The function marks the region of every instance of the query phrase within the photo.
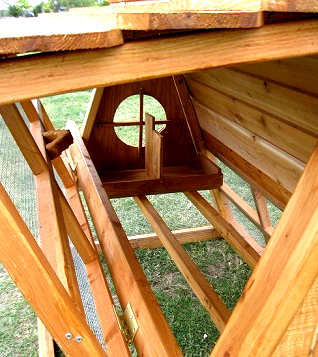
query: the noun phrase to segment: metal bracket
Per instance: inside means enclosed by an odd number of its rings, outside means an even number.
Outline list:
[[[122,331],[124,337],[129,344],[133,342],[136,333],[138,329],[138,324],[130,304],[129,302],[127,306],[123,313],[119,313],[114,305],[113,306],[114,311],[121,331]]]

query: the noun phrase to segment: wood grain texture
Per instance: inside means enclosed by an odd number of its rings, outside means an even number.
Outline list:
[[[158,355],[159,356],[182,356],[181,352],[175,339],[146,278],[114,210],[104,189],[75,124],[69,122],[68,127],[71,131],[74,138],[74,143],[70,148],[73,159],[76,159],[78,163],[77,170],[79,183],[83,190],[106,261],[122,307],[125,308],[129,302],[138,319],[139,328],[135,337],[134,343],[139,354],[146,356]],[[121,274],[124,270],[125,274]]]
[[[194,99],[206,107],[224,116],[228,119],[248,130],[254,133],[259,137],[278,147],[306,164],[309,158],[317,140],[317,135],[311,132],[309,133],[303,128],[287,121],[282,116],[278,116],[271,114],[255,105],[253,101],[249,103],[237,97],[214,88],[210,86],[209,82],[202,83],[195,80],[192,75],[187,75],[187,81],[188,85]]]
[[[27,99],[38,98],[43,96],[89,88],[93,88],[146,79],[186,73],[204,69],[231,65],[309,55],[317,53],[318,41],[318,21],[313,20],[291,23],[277,24],[264,26],[260,29],[215,31],[198,34],[187,34],[177,37],[161,38],[138,42],[126,43],[122,46],[94,51],[74,51],[69,53],[34,56],[7,60],[0,63],[0,75],[2,82],[0,89],[0,104],[16,102]],[[23,85],[18,85],[20,78],[24,78]]]
[[[230,316],[230,312],[199,269],[195,264],[182,246],[177,240],[149,201],[145,196],[139,196],[134,198],[139,207],[151,225],[169,254],[187,281],[191,288],[210,315],[217,328],[222,332]]]
[[[248,161],[208,133],[203,130],[203,133],[206,143],[208,149],[217,157],[233,170],[236,172],[249,183],[254,186],[263,194],[272,201],[280,208],[284,208],[291,196],[291,192],[283,188],[282,186],[258,169]]]
[[[263,9],[266,11],[278,11],[287,12],[285,11],[294,12],[318,12],[318,5],[316,0],[265,0],[263,3]]]
[[[286,190],[292,193],[304,167],[303,163],[255,135],[255,133],[248,131],[229,120],[212,111],[207,109],[196,102],[195,105],[201,128],[220,141],[253,165],[265,174],[270,177]]]
[[[260,261],[249,280],[237,305],[233,312],[224,332],[221,336],[212,352],[211,356],[231,355],[236,356],[272,356],[275,349],[304,300],[309,290],[318,276],[318,233],[318,198],[317,189],[318,175],[317,171],[318,153],[318,148],[316,148],[298,184],[296,189],[285,210],[264,252]]]
[[[65,353],[71,355],[87,355],[106,356],[106,354],[93,333],[87,324],[85,318],[74,304],[46,258],[6,192],[0,183],[0,219],[1,223],[0,228],[0,242],[1,248],[0,252],[1,260],[17,286],[36,313]],[[83,339],[81,343],[77,343],[74,338],[68,341],[65,337],[66,332],[70,332],[74,336],[82,336]]]
[[[102,48],[121,45],[123,41],[122,35],[120,30],[111,30],[108,18],[103,24],[101,19],[95,19],[94,16],[86,17],[85,21],[79,19],[69,18],[53,18],[43,17],[12,19],[12,18],[0,20],[0,55],[7,55],[39,51],[46,52],[83,49]]]
[[[239,232],[224,219],[198,192],[186,192],[185,194],[188,199],[193,203],[209,222],[219,231],[223,238],[227,240],[228,242],[243,260],[253,269],[254,269],[260,257],[259,253],[256,251],[261,251],[259,245],[255,242],[253,246],[246,240],[241,236]]]

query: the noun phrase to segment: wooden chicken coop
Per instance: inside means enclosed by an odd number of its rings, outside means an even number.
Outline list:
[[[211,357],[230,356],[318,356],[318,146],[318,2],[314,0],[271,0],[209,1],[184,0],[127,2],[112,1],[110,6],[72,9],[67,13],[43,14],[35,19],[0,19],[0,114],[34,175],[40,230],[39,245],[1,183],[0,190],[0,260],[39,318],[39,343],[41,356],[54,356],[53,341],[69,356],[129,356],[128,342],[133,342],[139,356],[181,356],[182,352],[164,316],[110,200],[117,197],[133,197],[153,228],[153,234],[138,238],[139,246],[150,247],[159,243],[164,246],[221,333],[220,337],[211,352]],[[253,271],[234,310],[230,311],[180,244],[215,237],[224,238]],[[172,232],[148,199],[147,195],[183,192],[209,222],[211,226]],[[55,130],[41,101],[43,97],[85,89],[93,89],[82,130],[70,121],[65,130]],[[96,337],[85,319],[69,241],[74,245],[85,266],[102,332],[103,344]],[[114,119],[116,110],[123,101],[133,95],[137,96],[141,114],[145,96],[153,97],[163,106],[166,116],[161,122],[150,112],[133,122],[118,123]],[[225,183],[217,160],[226,164],[250,185],[255,202],[255,210]],[[265,235],[266,247],[262,247],[235,218],[229,202],[235,205]],[[122,317],[115,312],[113,298],[101,264],[99,252],[104,256],[123,311]],[[138,143],[134,146],[126,144],[119,138],[115,129],[121,126],[134,126],[138,132]],[[275,229],[269,219],[268,200],[284,211]],[[83,205],[83,196],[99,240],[94,240]],[[208,190],[214,201],[213,206],[200,194],[199,190]]]

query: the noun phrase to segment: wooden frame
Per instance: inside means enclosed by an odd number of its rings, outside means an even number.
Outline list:
[[[75,34],[75,48],[70,40],[55,48],[61,35],[50,34],[46,39],[57,52],[2,59],[0,63],[0,113],[35,177],[38,201],[41,247],[36,242],[5,190],[0,183],[0,258],[18,286],[39,317],[40,352],[51,357],[54,339],[69,355],[129,356],[126,328],[119,326],[113,299],[99,257],[100,251],[104,256],[123,311],[130,305],[138,325],[133,341],[140,356],[182,356],[181,351],[133,251],[137,247],[164,245],[222,334],[210,356],[276,356],[317,354],[318,204],[317,186],[318,140],[316,75],[318,46],[317,5],[312,1],[241,1],[229,8],[229,2],[192,1],[120,6],[107,9],[77,10],[66,16],[47,16],[53,21],[99,19],[101,26],[106,18],[114,18],[114,29],[100,31],[100,37],[90,29],[83,35]],[[127,155],[120,163],[113,144],[106,148],[106,166],[98,158],[103,139],[102,124],[110,133],[113,128],[111,114],[118,101],[137,88],[143,94],[140,83],[170,104],[169,111],[175,115],[174,125],[182,130],[172,129],[167,136],[154,130],[155,119],[149,115],[146,120],[146,147],[140,145],[133,161]],[[230,312],[179,243],[214,238],[223,237],[244,261],[254,270],[234,311]],[[36,106],[29,99],[86,88],[95,88],[81,135],[73,122],[68,123],[69,132],[46,133],[54,128],[41,102]],[[170,230],[144,194],[183,191],[186,196],[210,222],[209,226],[177,231]],[[85,318],[69,243],[69,238],[80,255],[88,276],[107,352],[91,331]],[[111,204],[110,198],[131,195],[153,227],[154,233],[128,238]],[[222,180],[222,174],[216,163],[216,157],[242,176],[250,186],[253,203],[249,203]],[[222,18],[226,27],[258,26],[262,28],[179,33],[174,32],[171,19],[178,19],[177,29],[192,29],[197,18],[210,29]],[[263,23],[263,11],[296,11],[296,21],[300,12],[310,11],[314,19],[280,23],[286,14],[276,14],[275,24]],[[173,30],[168,36],[153,32],[146,34],[143,41],[126,39],[119,29],[129,27],[127,20],[132,19],[131,30]],[[232,204],[259,229],[264,238],[263,246],[236,220]],[[18,46],[15,50],[0,50],[5,56],[22,51],[37,35],[19,36],[15,40],[2,38],[0,42]],[[186,157],[194,168],[197,159],[204,174],[191,176],[182,165],[166,165],[173,153],[182,161]],[[275,229],[270,218],[267,198],[285,211]],[[94,242],[80,196],[82,190],[98,237],[98,242]],[[208,203],[196,190],[209,189],[213,204]],[[182,147],[174,152],[172,143],[166,154],[165,145],[175,139]],[[180,168],[187,174],[170,180],[166,179],[167,171],[174,176]],[[65,195],[54,178],[53,165],[61,179]],[[62,141],[62,146],[44,141],[57,137]],[[69,144],[68,139],[73,139],[68,156],[62,152]],[[75,162],[73,172],[68,166],[68,160]],[[21,111],[27,116],[29,127],[24,122]],[[78,44],[86,34],[88,43]],[[123,71],[123,63],[130,69]],[[301,343],[294,338],[301,335]],[[23,76],[23,85],[18,81]]]

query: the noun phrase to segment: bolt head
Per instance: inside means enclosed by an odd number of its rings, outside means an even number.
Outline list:
[[[77,343],[78,341],[78,343],[82,342],[83,338],[81,336],[77,336],[75,339]]]
[[[72,338],[72,334],[69,332],[65,334],[65,338],[67,339],[71,339]]]

